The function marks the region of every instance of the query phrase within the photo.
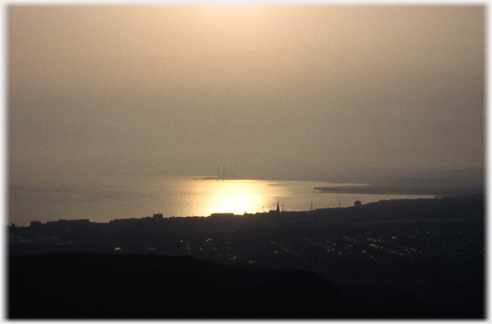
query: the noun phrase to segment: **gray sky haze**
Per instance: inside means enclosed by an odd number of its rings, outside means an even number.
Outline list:
[[[369,6],[303,5],[122,5],[104,6],[82,5],[8,5],[7,9],[8,167],[12,178],[48,174],[110,174],[215,175],[217,165],[225,164],[229,171],[245,177],[289,177],[293,175],[328,175],[336,170],[436,168],[441,169],[482,168],[484,163],[485,9],[483,5],[404,6],[400,5]]]

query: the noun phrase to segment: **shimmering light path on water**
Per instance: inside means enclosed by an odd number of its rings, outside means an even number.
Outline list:
[[[211,214],[228,212],[238,214],[264,212],[275,209],[278,200],[282,209],[289,211],[302,211],[319,208],[352,207],[355,200],[361,200],[363,204],[380,200],[410,198],[428,198],[433,196],[411,195],[389,195],[325,193],[314,190],[315,187],[337,186],[341,185],[322,182],[306,181],[229,180],[196,180],[192,177],[146,177],[142,176],[102,177],[72,177],[40,178],[35,180],[17,181],[9,185],[8,224],[12,222],[19,226],[28,226],[33,219],[44,222],[62,219],[88,219],[95,222],[105,222],[120,218],[143,218],[159,212],[165,217],[178,216],[207,216]]]

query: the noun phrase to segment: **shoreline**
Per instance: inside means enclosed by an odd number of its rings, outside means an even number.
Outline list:
[[[366,194],[389,195],[419,195],[442,196],[471,195],[469,194],[483,194],[483,192],[480,188],[474,187],[446,188],[422,188],[408,187],[386,186],[374,186],[371,185],[367,186],[341,186],[319,187],[313,188],[320,193],[332,193],[355,194]]]

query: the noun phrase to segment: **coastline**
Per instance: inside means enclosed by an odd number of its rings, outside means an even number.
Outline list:
[[[444,196],[452,196],[461,195],[478,194],[483,193],[483,189],[476,187],[458,187],[452,188],[427,187],[381,186],[375,186],[371,185],[363,186],[343,186],[317,187],[313,188],[321,193],[335,193],[358,194],[392,195],[421,195]]]

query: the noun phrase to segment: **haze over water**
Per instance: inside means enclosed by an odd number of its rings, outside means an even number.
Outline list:
[[[281,191],[290,186],[270,186],[268,181],[242,183],[239,196],[225,181],[220,188],[205,188],[213,183],[187,182],[164,185],[156,179],[213,174],[215,166],[226,164],[230,172],[249,179],[374,183],[390,177],[427,171],[431,179],[449,180],[439,172],[477,170],[484,173],[485,6],[481,5],[462,6],[448,5],[419,6],[383,5],[374,6],[334,5],[115,5],[7,5],[7,68],[9,216],[20,224],[36,218],[42,220],[73,217],[106,220],[119,217],[139,217],[159,212],[170,215],[204,215],[214,212],[255,212],[274,208],[278,198],[287,210],[318,208],[351,205],[356,198],[366,202],[366,197],[337,196]],[[148,176],[147,180],[121,181],[130,176]],[[198,197],[204,193],[216,195],[205,201]],[[67,181],[72,177],[87,180]]]
[[[423,6],[251,5],[55,6],[8,5],[7,9],[8,53],[9,172],[12,177],[39,174],[97,174],[198,175],[210,173],[219,164],[250,178],[326,175],[337,170],[412,168],[457,169],[483,168],[485,11],[483,6]]]

